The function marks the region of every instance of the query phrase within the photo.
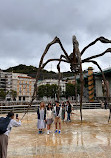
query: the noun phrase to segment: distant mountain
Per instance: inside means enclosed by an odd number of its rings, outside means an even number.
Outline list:
[[[29,65],[31,66],[25,66],[27,65],[20,64],[20,65],[8,68],[9,69],[7,69],[3,71],[8,72],[21,73],[28,74],[32,73],[36,73],[37,72],[37,68],[33,66]]]
[[[36,76],[36,75],[38,68],[33,66],[32,65],[28,66],[21,64],[20,65],[8,68],[8,69],[2,71],[7,72],[21,73],[28,74],[30,76],[35,78]],[[52,71],[48,71],[43,69],[43,71],[42,69],[40,75],[39,79],[41,80],[46,79],[51,79],[49,78],[56,79],[58,78],[58,73],[56,73]],[[69,77],[73,75],[72,72],[68,71],[69,72],[62,72],[61,78],[62,76],[62,78],[65,77]]]

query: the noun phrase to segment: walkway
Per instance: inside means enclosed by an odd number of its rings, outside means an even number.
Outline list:
[[[108,110],[100,109],[93,109],[91,110],[83,110],[83,123],[81,124],[80,122],[79,111],[74,111],[75,114],[72,114],[72,122],[67,122],[69,123],[63,122],[62,125],[62,132],[59,136],[59,134],[54,134],[54,125],[52,125],[52,133],[49,135],[46,134],[46,130],[44,134],[40,135],[37,132],[36,126],[37,118],[36,113],[30,113],[26,115],[22,123],[22,126],[18,128],[13,128],[13,129],[10,135],[9,141],[8,154],[8,158],[111,158],[111,121],[109,124],[107,123],[109,112]],[[18,114],[21,116],[24,114]]]

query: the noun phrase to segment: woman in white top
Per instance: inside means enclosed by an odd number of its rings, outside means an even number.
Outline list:
[[[47,133],[48,135],[51,131],[50,132],[51,125],[53,121],[53,116],[52,107],[51,103],[48,103],[48,105],[46,115],[47,129]]]
[[[6,158],[7,156],[7,151],[8,141],[8,137],[11,131],[12,127],[16,127],[21,126],[21,122],[18,117],[16,122],[16,120],[14,120],[14,113],[13,112],[9,112],[7,116],[8,117],[11,119],[9,124],[8,125],[7,130],[4,134],[0,134],[0,158]]]

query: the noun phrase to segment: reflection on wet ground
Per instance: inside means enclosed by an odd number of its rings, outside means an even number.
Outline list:
[[[93,109],[95,110],[83,110],[83,123],[81,124],[79,115],[79,111],[74,111],[75,114],[72,114],[71,119],[73,120],[70,122],[62,122],[62,131],[60,135],[58,134],[54,134],[54,123],[51,128],[52,132],[50,135],[46,135],[46,131],[45,129],[44,134],[39,135],[36,126],[37,122],[37,118],[36,113],[28,113],[25,117],[22,122],[22,126],[18,128],[13,128],[12,132],[11,132],[9,140],[8,153],[8,158],[101,158],[111,158],[111,147],[110,143],[111,135],[111,121],[108,125],[107,119],[108,121],[108,116],[109,112],[110,111],[101,109],[97,110]],[[21,117],[24,114],[20,114]]]

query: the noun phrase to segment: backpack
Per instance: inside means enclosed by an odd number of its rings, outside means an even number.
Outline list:
[[[7,128],[11,120],[11,118],[7,117],[6,118],[2,117],[0,117],[0,134],[4,134],[7,130]]]

